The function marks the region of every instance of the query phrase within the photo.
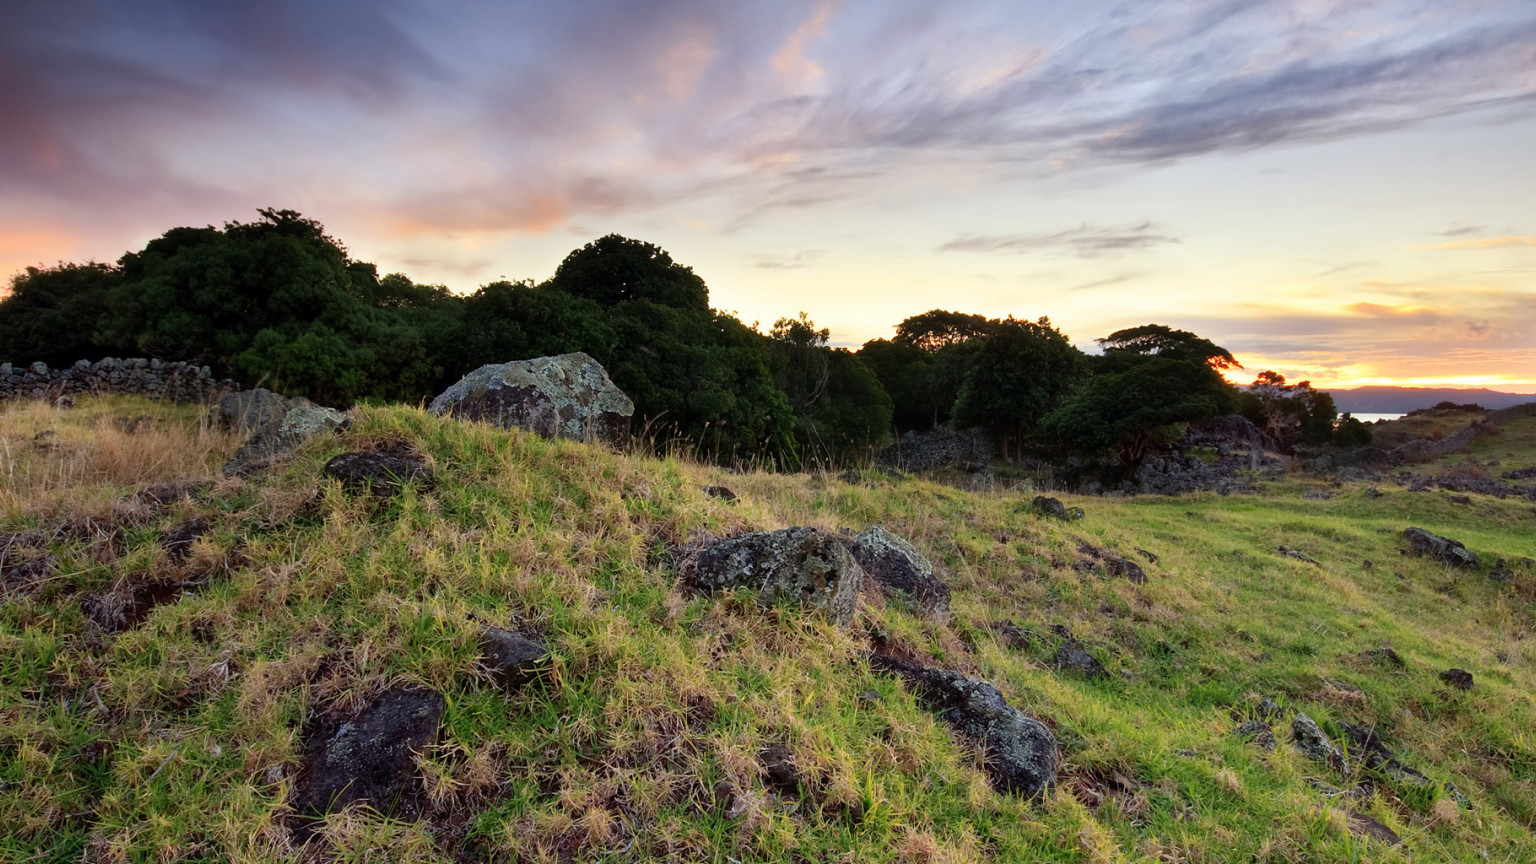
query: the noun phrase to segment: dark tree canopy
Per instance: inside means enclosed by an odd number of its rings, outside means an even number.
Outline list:
[[[50,365],[66,365],[80,359],[96,359],[104,355],[93,336],[97,323],[105,313],[108,294],[121,282],[121,272],[114,266],[92,262],[84,264],[61,264],[52,268],[29,267],[13,278],[9,294],[0,303],[0,360],[28,363],[40,360]]]
[[[997,319],[988,319],[981,315],[936,309],[906,319],[897,325],[896,343],[917,348],[930,353],[936,353],[947,347],[988,335],[998,324]]]
[[[876,376],[859,357],[845,350],[827,347],[831,331],[817,328],[804,311],[796,318],[778,318],[769,333],[769,345],[775,381],[795,412],[796,455],[800,461],[857,458],[884,441],[891,427],[892,402]]]
[[[1320,444],[1329,442],[1335,435],[1338,412],[1331,394],[1313,388],[1308,380],[1288,385],[1284,376],[1271,370],[1261,373],[1240,397],[1241,412],[1269,436],[1279,447],[1288,452],[1297,444]],[[1368,442],[1370,433],[1357,421],[1360,428],[1351,427],[1346,439],[1352,441],[1364,436]]]
[[[676,263],[666,251],[655,245],[614,234],[610,234],[589,243],[567,256],[557,269],[550,283],[556,289],[609,306],[631,301],[646,300],[663,306],[705,312],[709,309],[708,292],[704,281],[689,267]]]
[[[1129,357],[1154,355],[1171,359],[1200,361],[1217,370],[1241,367],[1229,351],[1193,333],[1157,324],[1146,324],[1117,331],[1097,341],[1107,357],[1117,361]]]
[[[1035,322],[1010,318],[996,322],[972,358],[954,406],[954,420],[959,426],[987,426],[999,435],[1006,456],[1010,445],[1030,435],[1040,419],[1080,385],[1086,374],[1085,356],[1044,316]]]

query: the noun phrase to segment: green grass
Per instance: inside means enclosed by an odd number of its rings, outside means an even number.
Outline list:
[[[1471,508],[1383,483],[1378,499],[1352,484],[1328,501],[1302,500],[1303,481],[1266,484],[1259,495],[1064,499],[1087,515],[1066,525],[1041,519],[1020,493],[978,493],[866,471],[856,486],[830,475],[735,474],[677,459],[646,458],[433,418],[410,408],[363,408],[347,435],[314,441],[269,475],[212,483],[189,502],[157,513],[132,499],[150,481],[210,476],[234,445],[201,429],[194,411],[112,399],[67,411],[22,404],[0,408],[10,488],[0,533],[40,532],[54,561],[48,582],[0,601],[0,860],[651,861],[1527,861],[1536,859],[1536,710],[1531,673],[1536,522],[1530,501],[1475,496]],[[785,608],[760,610],[745,593],[695,598],[677,586],[665,549],[701,536],[800,525],[855,531],[875,522],[901,534],[941,565],[954,592],[952,621],[918,620],[900,603],[867,602],[850,631]],[[428,817],[405,823],[354,808],[332,817],[308,848],[296,848],[285,810],[309,717],[350,708],[400,682],[436,687],[449,699],[440,741],[420,758]],[[988,681],[1052,728],[1063,745],[1061,784],[1045,802],[995,794],[972,753],[894,681],[871,674],[863,658],[872,631]],[[1380,784],[1371,798],[1352,803],[1324,796],[1308,780],[1343,788],[1356,780],[1303,760],[1284,743],[1271,755],[1232,736],[1232,715],[1264,695],[1306,712],[1334,734],[1340,721],[1374,725],[1407,764],[1468,794],[1477,809],[1461,810],[1442,794]],[[439,482],[381,505],[318,479],[327,457],[401,433],[433,463]],[[484,622],[539,633],[556,649],[552,678],[508,696],[477,671],[477,633]],[[196,577],[209,583],[114,636],[91,622],[82,601],[124,585]],[[1066,624],[1111,671],[1107,681],[1058,677],[1049,666],[1054,643],[1012,651],[984,626],[1004,618],[1042,632]],[[1457,538],[1485,559],[1483,572],[1465,573],[1399,553],[1409,524]],[[765,789],[756,756],[766,743],[787,744],[807,781],[798,799]],[[1150,578],[1143,587],[1080,568],[1079,540],[1142,561]],[[160,533],[194,514],[216,525],[181,564],[159,547]],[[1341,809],[1371,814],[1407,840],[1394,850],[1349,834]],[[1490,437],[1523,467],[1536,452],[1535,418]],[[141,446],[109,418],[153,415],[165,437]],[[1467,694],[1446,688],[1436,673],[1452,665],[1473,671],[1478,683]],[[115,537],[57,529],[86,515],[119,528]],[[1361,651],[1389,645],[1407,662],[1401,669],[1361,659]],[[69,441],[72,474],[33,439]],[[1511,562],[1517,576],[1502,586],[1485,575],[1497,557]],[[102,467],[118,449],[158,468]],[[730,504],[702,494],[705,483],[729,485],[741,498]],[[1320,567],[1278,555],[1277,544],[1310,554]]]

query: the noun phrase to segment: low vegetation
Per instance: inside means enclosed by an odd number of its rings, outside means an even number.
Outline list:
[[[678,456],[632,454],[435,418],[408,407],[360,407],[345,434],[312,438],[286,461],[244,480],[216,478],[237,442],[204,426],[198,410],[123,398],[0,405],[0,861],[819,861],[930,862],[1527,861],[1536,859],[1536,651],[1536,530],[1531,501],[1474,494],[1462,505],[1441,492],[1285,478],[1252,495],[1065,499],[1081,519],[1047,518],[1023,491],[975,493],[888,473],[736,473]],[[805,524],[840,533],[876,524],[904,537],[935,562],[953,591],[947,621],[919,615],[901,599],[866,596],[848,629],[790,607],[759,608],[748,590],[696,597],[678,582],[672,551],[706,537]],[[352,806],[309,826],[289,808],[310,732],[397,687],[430,688],[446,696],[437,740],[417,753],[409,817]],[[1046,724],[1062,747],[1058,783],[1040,800],[995,791],[975,751],[867,658],[873,645],[993,683],[1011,703]],[[1261,699],[1309,717],[1346,750],[1348,724],[1367,726],[1429,784],[1404,784],[1351,753],[1349,771],[1306,759],[1277,721],[1272,752],[1233,733],[1239,723],[1266,715]],[[373,445],[419,454],[437,477],[387,498],[349,491],[321,474],[330,456]],[[553,648],[553,660],[539,681],[508,690],[481,666],[479,637],[486,625],[533,634]],[[1517,469],[1536,465],[1536,417],[1479,440],[1475,459]],[[1409,525],[1459,539],[1483,561],[1471,572],[1403,554]],[[1104,672],[1075,675],[1057,666],[1065,632]],[[1398,846],[1365,836],[1367,817],[1402,838]],[[1473,673],[1466,691],[1440,677],[1453,666]],[[1107,560],[1139,561],[1144,584]]]

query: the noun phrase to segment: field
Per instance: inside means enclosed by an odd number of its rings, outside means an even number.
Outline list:
[[[1536,503],[1522,498],[1412,490],[1387,482],[1341,484],[1295,475],[1251,495],[1061,499],[1084,518],[1058,522],[1035,512],[1032,492],[971,492],[869,469],[848,474],[732,473],[685,459],[637,455],[437,419],[413,408],[360,408],[345,434],[314,439],[271,471],[242,480],[217,477],[237,441],[205,427],[199,409],[118,398],[61,409],[24,401],[0,407],[0,861],[619,861],[996,862],[1536,861],[1536,560]],[[785,605],[761,609],[747,592],[697,597],[678,583],[671,550],[707,538],[804,524],[842,533],[880,524],[930,556],[954,591],[949,620],[917,616],[904,601],[867,596],[848,629]],[[288,806],[310,731],[399,686],[434,688],[447,699],[437,740],[419,752],[411,818],[388,818],[358,806],[328,816],[309,838]],[[872,641],[994,683],[1013,705],[1046,723],[1062,746],[1059,782],[1042,801],[994,791],[975,750],[867,661]],[[349,493],[320,472],[331,455],[392,442],[422,454],[437,477],[391,498]],[[1351,751],[1348,772],[1306,759],[1290,743],[1290,714],[1300,710],[1346,747],[1345,723],[1367,726],[1427,783],[1406,783]],[[537,682],[509,691],[479,665],[479,633],[488,624],[535,634],[553,647],[553,667]],[[1536,465],[1536,418],[1523,418],[1429,470],[1506,470]],[[1471,571],[1404,554],[1410,525],[1462,541],[1482,562]],[[1233,733],[1268,697],[1283,710],[1272,752]],[[1056,669],[1061,626],[1106,668],[1093,678]],[[1139,562],[1145,585],[1112,574],[1106,554]],[[765,753],[791,754],[793,784],[767,769]],[[1450,686],[1439,673],[1455,666],[1475,676],[1470,690]],[[1366,836],[1373,821],[1402,838],[1396,845]],[[1034,639],[1006,640],[994,624],[1026,628]],[[709,484],[729,486],[734,502],[704,494]]]

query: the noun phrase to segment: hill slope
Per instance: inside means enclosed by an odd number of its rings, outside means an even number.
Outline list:
[[[1476,403],[1486,409],[1493,410],[1536,401],[1536,394],[1509,393],[1481,388],[1472,389],[1450,388],[1413,388],[1382,386],[1369,386],[1357,388],[1328,390],[1340,412],[1393,414],[1425,409],[1446,401],[1458,404]]]
[[[346,435],[314,440],[266,476],[208,481],[235,443],[199,427],[195,411],[130,400],[84,401],[68,412],[26,402],[0,407],[0,541],[5,544],[0,636],[0,860],[1015,861],[1527,861],[1536,859],[1536,710],[1531,663],[1536,544],[1531,502],[1345,486],[1326,500],[1304,500],[1302,481],[1274,485],[1258,496],[1075,500],[1082,521],[1048,521],[1019,493],[976,494],[871,472],[858,476],[743,474],[436,419],[409,408],[361,409]],[[947,623],[868,595],[848,630],[790,607],[759,608],[750,591],[696,597],[678,584],[669,550],[702,538],[797,525],[853,532],[873,523],[901,534],[937,563],[954,591]],[[339,725],[378,695],[425,689],[444,694],[441,729],[420,752],[396,819],[349,807],[310,829],[288,807],[313,731]],[[995,792],[974,750],[866,659],[871,644],[987,680],[1055,733],[1063,759],[1057,787],[1041,802]],[[330,455],[383,444],[422,453],[437,477],[389,499],[350,493],[320,473]],[[1287,739],[1298,710],[1342,744],[1348,723],[1370,726],[1423,785],[1350,752],[1349,771],[1307,760]],[[553,647],[553,666],[534,683],[507,689],[482,671],[479,638],[486,624],[523,631]],[[1459,539],[1484,559],[1477,572],[1401,555],[1410,524]],[[1272,753],[1232,733],[1266,696],[1280,707]],[[1072,676],[1053,668],[1066,630],[1107,668],[1105,677]],[[1109,554],[1141,562],[1145,585],[1114,575]],[[1403,838],[1399,847],[1363,838],[1368,817]],[[1454,689],[1438,673],[1453,666],[1473,672],[1471,690]],[[737,493],[733,503],[703,493],[713,482]],[[1524,450],[1503,457],[1510,468],[1536,461]]]

